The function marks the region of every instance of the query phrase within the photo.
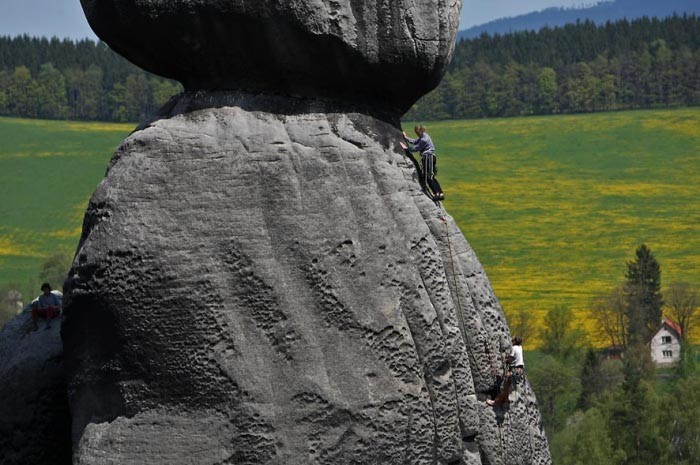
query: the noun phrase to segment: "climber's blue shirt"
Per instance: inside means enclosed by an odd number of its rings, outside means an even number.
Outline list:
[[[56,307],[60,307],[61,303],[58,297],[55,294],[51,293],[48,295],[41,294],[32,304],[39,308]],[[36,305],[33,304],[36,303]]]
[[[411,152],[419,152],[422,154],[430,153],[428,154],[435,154],[435,148],[431,138],[427,133],[423,133],[419,138],[415,139],[411,139],[406,137],[407,142],[414,146],[407,149]]]

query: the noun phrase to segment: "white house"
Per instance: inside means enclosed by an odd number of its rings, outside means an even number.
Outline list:
[[[668,318],[664,318],[659,329],[652,339],[650,344],[651,350],[651,357],[656,365],[671,365],[676,363],[680,360],[681,338],[682,332],[680,326],[676,323]]]

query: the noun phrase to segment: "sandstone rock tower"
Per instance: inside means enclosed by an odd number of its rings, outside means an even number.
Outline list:
[[[460,0],[81,0],[94,31],[117,51],[147,70],[182,81],[187,91],[173,99],[153,121],[141,125],[115,153],[105,178],[91,199],[66,291],[66,317],[63,332],[73,424],[75,464],[548,464],[549,454],[534,397],[527,385],[505,413],[483,404],[503,352],[510,347],[507,324],[482,268],[456,224],[420,191],[413,165],[398,147],[398,117],[440,80],[451,52],[459,16]]]

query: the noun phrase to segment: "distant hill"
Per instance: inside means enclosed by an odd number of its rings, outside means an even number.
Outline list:
[[[574,23],[578,20],[582,21],[587,19],[599,24],[624,18],[633,19],[645,16],[662,18],[676,14],[690,13],[700,14],[700,0],[613,0],[599,3],[593,6],[582,8],[550,8],[540,11],[513,17],[496,20],[461,31],[458,35],[458,40],[478,37],[483,33],[493,34],[497,33],[501,34],[523,30],[538,30],[546,26],[551,27]]]

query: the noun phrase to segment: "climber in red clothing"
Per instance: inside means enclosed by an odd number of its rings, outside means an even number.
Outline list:
[[[50,329],[52,319],[60,316],[61,306],[61,302],[57,295],[53,293],[49,283],[44,283],[41,287],[42,294],[31,303],[31,312],[33,324],[32,331],[38,329],[38,319],[43,318],[47,320],[46,329]]]

